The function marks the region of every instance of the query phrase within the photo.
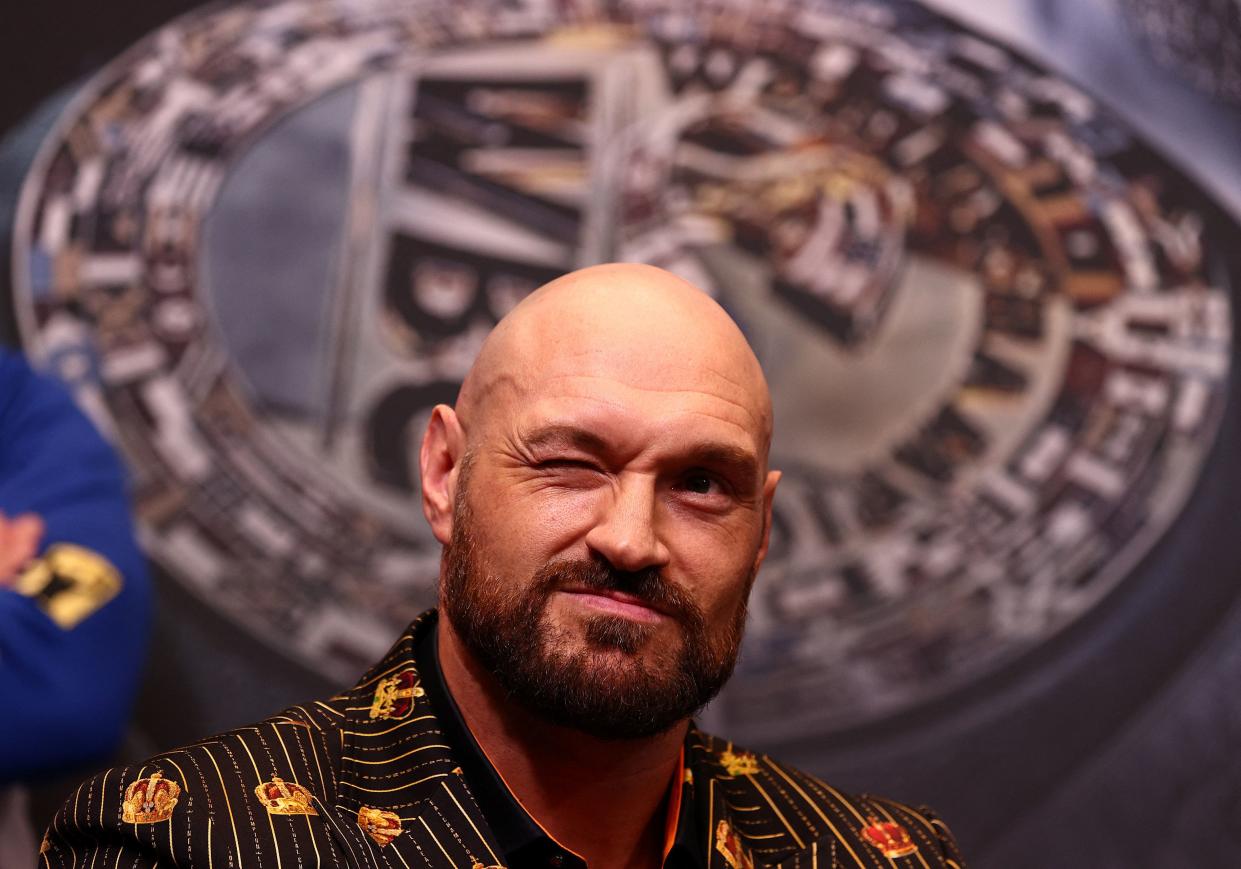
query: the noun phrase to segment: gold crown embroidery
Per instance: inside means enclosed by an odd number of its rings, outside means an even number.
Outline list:
[[[720,754],[720,762],[730,776],[753,775],[759,771],[758,760],[754,754],[747,752],[735,752],[728,750]]]
[[[380,680],[376,687],[369,713],[370,719],[400,719],[408,716],[413,706],[413,699],[423,697],[425,693],[418,680],[416,671],[408,670]]]
[[[140,779],[130,784],[126,790],[122,806],[122,822],[127,823],[157,823],[170,818],[177,803],[181,789],[176,781],[163,778],[162,773],[156,772],[152,776]]]
[[[883,822],[873,816],[868,817],[869,825],[862,830],[862,834],[868,843],[880,850],[886,858],[893,859],[910,855],[918,851],[917,846],[912,840],[908,832],[899,824],[889,821]]]
[[[740,836],[726,820],[720,820],[717,825],[715,833],[715,848],[721,854],[732,869],[755,869],[752,857],[742,844]]]
[[[255,787],[255,794],[263,803],[269,813],[275,815],[307,815],[314,816],[318,814],[313,805],[314,796],[309,790],[295,783],[285,782],[278,776]]]
[[[389,844],[403,832],[399,816],[395,813],[374,808],[362,806],[358,809],[357,823],[368,836],[382,848]]]

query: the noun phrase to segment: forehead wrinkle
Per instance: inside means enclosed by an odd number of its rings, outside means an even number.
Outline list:
[[[736,400],[718,393],[693,389],[639,385],[618,381],[614,378],[602,375],[578,374],[553,375],[549,380],[603,380],[609,382],[618,382],[627,389],[640,392],[662,395],[675,395],[704,396],[721,401],[739,410],[752,420],[761,431],[765,429],[765,414],[763,410],[754,408],[745,402]],[[621,402],[595,393],[585,397],[619,408],[623,406]],[[707,416],[712,416],[705,412],[690,409],[683,412]]]
[[[717,397],[741,407],[759,427],[764,439],[770,440],[772,414],[769,388],[760,365],[747,344],[743,344],[746,353],[722,351],[730,357],[733,364],[728,367],[719,367],[711,364],[710,359],[697,362],[695,366],[682,365],[700,374],[709,375],[730,386],[746,397],[744,401],[733,400],[720,393],[692,389],[662,388],[656,385],[643,385],[626,378],[623,371],[594,374],[584,371],[575,371],[547,376],[548,380],[564,378],[594,378],[617,381],[631,388],[649,392],[699,392]],[[607,348],[586,347],[569,349],[561,355],[561,364],[580,358],[596,359],[607,355]],[[673,361],[683,361],[685,356],[674,351],[668,354]],[[553,338],[540,344],[544,348],[561,343]],[[745,407],[748,401],[753,408]],[[730,368],[735,372],[728,373]]]

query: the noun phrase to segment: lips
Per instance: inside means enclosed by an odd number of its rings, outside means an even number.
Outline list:
[[[604,613],[623,617],[638,621],[654,623],[671,615],[640,596],[613,590],[599,590],[580,588],[572,589],[563,589],[559,592],[569,597],[581,605]]]

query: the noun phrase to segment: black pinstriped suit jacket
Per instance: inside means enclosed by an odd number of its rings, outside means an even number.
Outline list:
[[[156,756],[145,763],[111,769],[80,785],[56,816],[41,846],[40,864],[49,867],[112,869],[161,865],[215,869],[286,869],[297,866],[392,867],[396,869],[478,869],[503,865],[503,858],[424,696],[414,658],[416,639],[436,623],[433,611],[418,617],[390,652],[355,688],[328,701],[296,706],[268,720]],[[691,729],[687,739],[682,800],[693,800],[709,869],[827,869],[831,867],[958,867],[963,865],[950,832],[934,815],[879,798],[847,796],[812,777]]]

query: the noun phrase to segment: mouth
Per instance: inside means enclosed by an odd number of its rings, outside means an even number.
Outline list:
[[[571,588],[558,591],[576,603],[600,613],[617,616],[640,622],[654,624],[666,619],[670,616],[639,596],[618,591]]]

